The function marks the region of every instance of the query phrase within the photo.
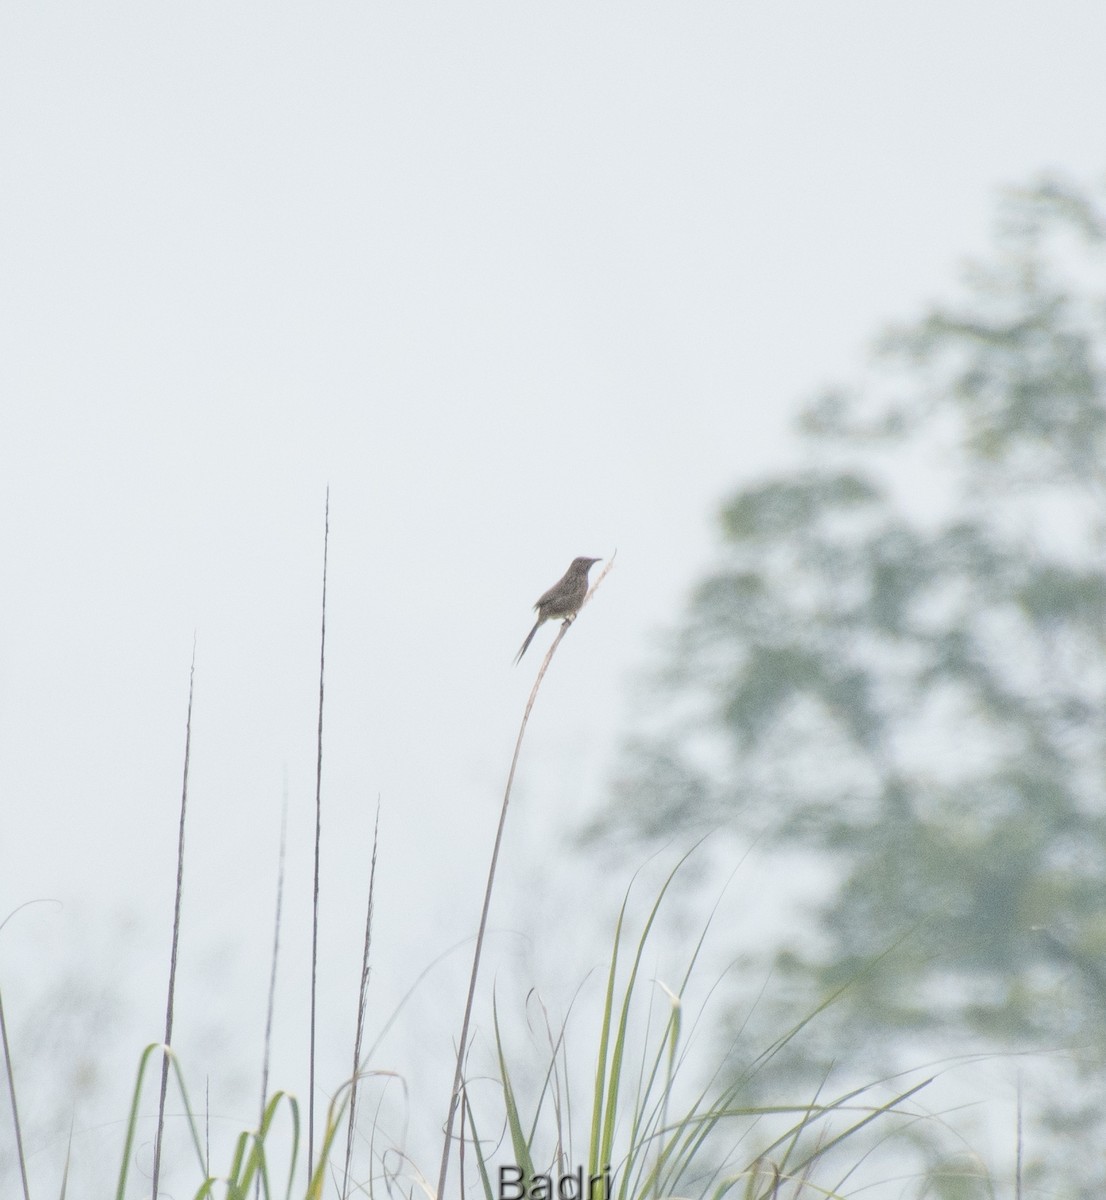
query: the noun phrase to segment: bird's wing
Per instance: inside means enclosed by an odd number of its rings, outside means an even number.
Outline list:
[[[565,581],[562,579],[553,585],[543,593],[535,603],[533,607],[536,611],[552,600]]]

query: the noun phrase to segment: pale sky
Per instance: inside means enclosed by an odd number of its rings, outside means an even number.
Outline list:
[[[602,797],[621,739],[632,727],[633,690],[711,554],[714,512],[727,491],[785,461],[788,417],[819,386],[856,377],[879,328],[953,293],[962,260],[984,250],[997,189],[1052,169],[1089,184],[1104,174],[1106,6],[1081,2],[582,4],[251,4],[225,0],[179,6],[7,3],[0,8],[0,723],[0,916],[38,896],[63,902],[23,913],[0,936],[0,983],[13,1020],[84,946],[127,964],[119,984],[138,1015],[125,1070],[162,1027],[163,950],[171,909],[188,669],[195,634],[197,660],[179,1027],[182,1053],[197,1077],[220,1070],[219,1038],[234,1044],[251,1082],[264,1004],[281,796],[288,779],[290,852],[276,1083],[298,1089],[308,923],[324,492],[330,485],[331,521],[324,805],[324,1082],[340,1083],[359,948],[373,806],[382,801],[375,989],[392,1001],[438,953],[473,931],[517,721],[551,630],[512,668],[535,599],[577,555],[619,555],[615,568],[555,659],[531,725],[506,844],[500,929],[529,928],[574,867],[557,838]],[[420,1014],[419,1042],[446,1067],[460,1019],[465,958]],[[614,917],[586,901],[558,912],[579,924],[583,974]],[[119,942],[119,913],[136,921],[135,950]]]

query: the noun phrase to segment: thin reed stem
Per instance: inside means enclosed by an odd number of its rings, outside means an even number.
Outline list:
[[[264,1035],[259,1124],[259,1130],[264,1125],[270,1069],[272,1029],[275,1007],[275,996],[280,938],[286,857],[286,844],[288,801],[287,776],[283,789],[274,926],[270,974]],[[259,1171],[256,1183],[255,1195],[260,1197],[261,1175]]]
[[[175,990],[180,928],[187,799],[190,755],[191,726],[194,690],[195,644],[194,638],[190,677],[178,839],[178,852],[169,978],[168,982],[163,1056],[160,1083],[158,1111],[152,1174],[152,1199],[157,1200],[158,1195],[169,1067],[169,1049],[172,1037]]]
[[[573,621],[565,620],[543,660],[524,710],[509,771],[491,858],[475,946],[472,968],[457,1053],[457,1059],[451,1092],[436,1196],[438,1200],[444,1200],[454,1125],[461,1096],[463,1071],[483,944],[485,935],[496,871],[515,774],[528,721],[542,681],[554,654]],[[613,554],[580,605],[582,611],[613,565]]]
[[[1014,1200],[1022,1200],[1023,1192],[1023,1106],[1022,1081],[1020,1073],[1017,1082],[1016,1133],[1016,1151]]]
[[[351,1079],[342,1199],[348,1198],[350,1186],[350,1175],[362,1046],[368,987],[370,978],[370,957],[374,908],[375,880],[378,845],[380,805],[378,798],[370,871],[362,965],[358,1000],[352,1075]]]
[[[320,877],[321,810],[321,784],[323,741],[327,568],[329,532],[329,486],[326,492],[324,527],[324,552],[322,582],[319,694],[317,737],[316,786],[315,804],[316,812],[313,893],[309,1058],[308,1132],[307,1173],[309,1184],[313,1176],[316,1040],[318,938],[318,921]]]

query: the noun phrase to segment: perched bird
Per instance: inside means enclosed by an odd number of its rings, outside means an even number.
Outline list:
[[[562,618],[570,622],[580,609],[588,590],[588,574],[592,565],[601,559],[588,557],[577,557],[572,562],[563,577],[540,597],[534,606],[538,619],[523,643],[515,659],[516,665],[526,651],[539,627],[547,620]]]

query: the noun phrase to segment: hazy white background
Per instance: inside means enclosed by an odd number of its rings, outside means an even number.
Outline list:
[[[0,14],[0,917],[30,898],[61,900],[23,913],[0,934],[0,985],[15,1022],[65,970],[112,981],[128,1004],[124,1069],[160,1034],[189,664],[196,635],[196,688],[177,1044],[197,1082],[239,1061],[252,1096],[260,1049],[282,793],[288,785],[290,853],[274,1083],[302,1089],[324,493],[330,485],[331,522],[324,805],[321,1081],[332,1088],[345,1072],[374,804],[382,803],[373,1022],[441,951],[472,932],[516,724],[549,630],[518,670],[510,666],[534,601],[576,554],[618,555],[616,569],[564,644],[536,709],[508,832],[499,931],[575,922],[580,955],[561,964],[573,980],[590,966],[610,924],[559,838],[603,796],[639,677],[710,554],[713,511],[727,489],[784,461],[788,416],[817,386],[855,376],[879,326],[951,291],[961,258],[983,248],[996,189],[1051,167],[1088,182],[1104,170],[1106,6],[1080,2],[581,4],[252,4],[225,0],[176,6],[5,3]],[[413,1008],[421,1051],[442,1075],[415,1103],[439,1121],[468,950],[432,977]],[[490,945],[487,979],[514,949],[508,932]],[[411,1039],[398,1032],[382,1057],[402,1070]],[[637,861],[633,852],[609,869],[618,886]],[[85,1140],[90,1154],[116,1135],[112,1124]],[[229,1129],[249,1122],[250,1103],[227,1111]],[[57,1144],[39,1150],[41,1171],[64,1156]]]

